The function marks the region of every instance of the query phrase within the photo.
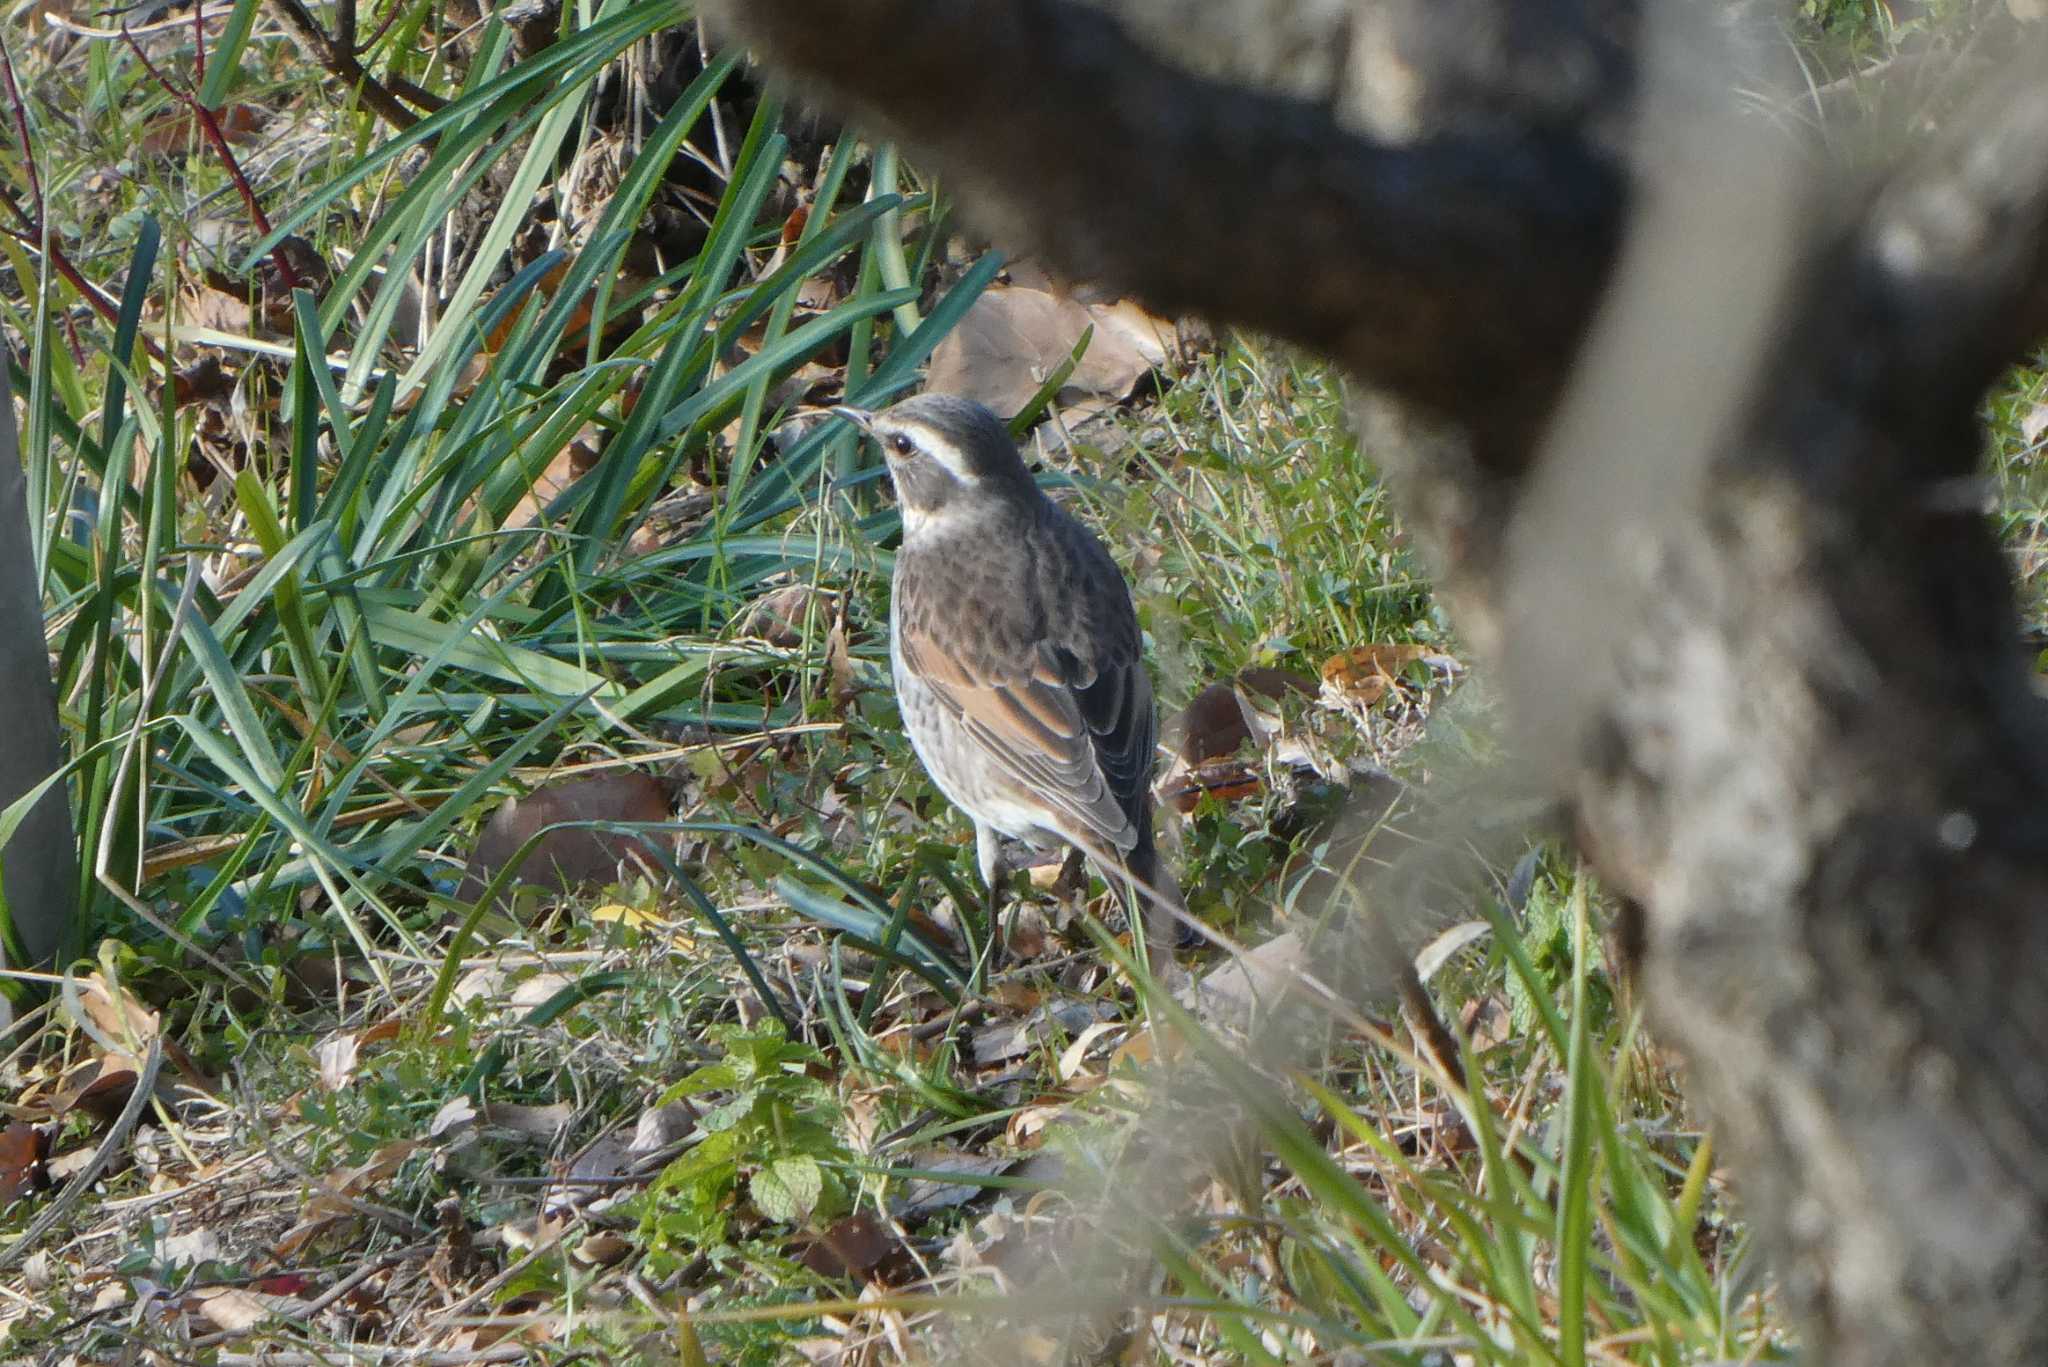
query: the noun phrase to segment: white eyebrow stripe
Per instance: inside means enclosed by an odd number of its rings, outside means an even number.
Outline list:
[[[957,482],[970,485],[978,483],[978,477],[968,467],[963,452],[957,445],[929,429],[915,428],[908,432],[917,443],[919,450],[942,465]]]

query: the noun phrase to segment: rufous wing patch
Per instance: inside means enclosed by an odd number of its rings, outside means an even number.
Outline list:
[[[927,685],[938,700],[964,722],[989,759],[1024,789],[1036,793],[1053,810],[1066,816],[1061,833],[1071,838],[1080,833],[1125,849],[1135,838],[1135,831],[1101,769],[1095,743],[1073,690],[1061,681],[1044,677],[1058,666],[1047,650],[1035,651],[1034,667],[1020,679],[1005,681],[984,680],[960,660],[934,647],[929,638],[907,632],[898,649],[907,668]]]

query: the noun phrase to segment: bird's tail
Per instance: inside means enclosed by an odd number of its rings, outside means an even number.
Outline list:
[[[1186,908],[1181,888],[1172,873],[1159,858],[1153,841],[1147,837],[1121,861],[1121,870],[1144,904],[1143,917],[1149,954],[1170,956],[1175,950],[1189,948],[1202,940]]]

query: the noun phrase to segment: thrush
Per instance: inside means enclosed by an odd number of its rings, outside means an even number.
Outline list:
[[[1002,421],[980,404],[953,395],[925,393],[880,412],[834,409],[879,442],[898,497],[903,529],[891,589],[891,662],[900,712],[914,751],[941,792],[974,821],[980,872],[989,891],[992,922],[1000,904],[1004,835],[1041,848],[1063,844],[1088,856],[1112,883],[1131,882],[1145,905],[1148,941],[1155,950],[1175,944],[1182,903],[1178,886],[1158,860],[1151,823],[1156,717],[1152,684],[1141,658],[1141,637],[1128,585],[1102,542],[1039,490]]]

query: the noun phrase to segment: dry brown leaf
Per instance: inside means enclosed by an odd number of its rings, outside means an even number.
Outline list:
[[[634,1243],[619,1234],[609,1231],[599,1231],[580,1241],[570,1252],[580,1262],[590,1266],[609,1267],[621,1262],[634,1251]]]
[[[168,112],[149,121],[142,132],[138,143],[139,149],[154,156],[185,152],[205,137],[194,114],[183,108]],[[214,111],[214,120],[225,141],[231,144],[252,140],[262,129],[264,120],[261,111],[249,105],[236,103]]]
[[[82,1110],[103,1121],[111,1121],[121,1112],[137,1079],[137,1064],[127,1053],[101,1053],[94,1058],[67,1072],[60,1088],[46,1101],[46,1113],[54,1117]]]
[[[254,330],[254,312],[246,296],[207,284],[194,284],[180,291],[174,298],[171,310],[171,321],[184,327],[205,329],[240,337],[251,335]]]
[[[1038,958],[1046,953],[1050,942],[1049,927],[1043,910],[1035,904],[1025,903],[1008,909],[1003,916],[1002,933],[1004,950],[1016,960],[1026,961]],[[1031,873],[1036,884],[1038,871],[1034,868]],[[1058,866],[1053,866],[1054,878],[1058,875]]]
[[[556,823],[584,821],[664,823],[671,814],[667,790],[656,778],[643,774],[626,772],[601,774],[547,784],[523,797],[510,799],[491,816],[480,835],[458,898],[468,901],[481,896],[487,885],[533,835]],[[632,836],[586,828],[548,831],[519,864],[513,881],[566,891],[581,885],[616,881],[624,868],[634,867],[641,844]]]
[[[529,972],[529,964],[485,962],[466,972],[451,992],[451,1000],[460,1007],[484,1001],[499,1010],[517,1012],[541,1005],[574,981],[569,975],[551,971]]]
[[[50,1137],[48,1130],[16,1120],[0,1131],[0,1206],[10,1203],[27,1192],[45,1188],[50,1184],[47,1165]]]
[[[1140,379],[1168,361],[1174,327],[1129,303],[1082,304],[1039,289],[997,285],[984,292],[932,354],[926,382],[929,389],[969,396],[1005,416],[1019,411],[1049,374],[1066,360],[1086,330],[1094,328],[1090,346],[1059,392],[1062,407],[1092,400],[1105,405],[1127,398]]]
[[[1356,706],[1367,706],[1379,700],[1396,682],[1405,668],[1429,653],[1423,646],[1382,644],[1356,647],[1329,657],[1320,668],[1324,691]]]
[[[501,1102],[487,1102],[482,1108],[478,1118],[484,1125],[540,1140],[551,1140],[566,1130],[575,1117],[575,1108],[564,1103],[528,1104]]]
[[[1309,967],[1308,956],[1298,936],[1291,930],[1218,965],[1195,985],[1193,1006],[1198,1019],[1207,1024],[1242,1026],[1256,1009],[1267,1008],[1282,1000]]]
[[[1144,1029],[1130,1036],[1117,1046],[1110,1058],[1108,1069],[1112,1073],[1125,1062],[1140,1066],[1151,1063],[1156,1056],[1155,1038],[1149,1029]]]
[[[170,382],[173,405],[180,408],[195,403],[226,405],[231,399],[236,378],[225,369],[217,354],[209,352],[190,364],[175,371]]]
[[[834,707],[842,719],[860,691],[851,655],[843,610],[835,617],[828,634],[827,645],[827,657],[832,683]]]
[[[363,1052],[396,1039],[403,1031],[405,1023],[401,1018],[392,1017],[357,1031],[336,1032],[321,1043],[316,1050],[322,1084],[329,1091],[340,1091],[353,1077]]]
[[[550,1213],[564,1213],[598,1202],[609,1202],[629,1193],[632,1183],[623,1179],[648,1180],[677,1152],[679,1143],[693,1131],[696,1117],[686,1104],[674,1103],[641,1113],[631,1136],[618,1129],[609,1130],[587,1145],[570,1160],[564,1181],[551,1195],[545,1209]]]
[[[906,1224],[915,1224],[939,1211],[960,1206],[982,1197],[998,1195],[997,1190],[974,1182],[944,1180],[940,1177],[919,1177],[908,1180],[899,1194],[891,1198],[888,1209],[892,1217]],[[926,1173],[957,1173],[967,1178],[1000,1175],[1017,1165],[1014,1156],[978,1153],[952,1148],[919,1150],[910,1155],[908,1165]]]
[[[1080,998],[1057,998],[1019,1019],[1000,1020],[975,1030],[970,1037],[969,1050],[977,1066],[987,1067],[1021,1057],[1060,1034],[1073,1035],[1080,1033],[1108,1014],[1108,1007],[1102,1002]]]
[[[1291,670],[1259,666],[1204,688],[1186,708],[1165,724],[1164,732],[1177,757],[1174,766],[1160,781],[1161,801],[1189,813],[1206,794],[1228,803],[1252,797],[1262,789],[1259,767],[1232,758],[1250,741],[1270,748],[1283,729],[1279,713],[1259,707],[1256,699],[1277,701],[1289,696],[1315,697],[1318,683]]]
[[[193,1293],[186,1303],[216,1328],[231,1333],[244,1333],[274,1317],[296,1318],[304,1312],[304,1303],[290,1297],[272,1296],[232,1287],[201,1288]]]
[[[1034,983],[1020,980],[1005,980],[994,985],[988,995],[992,1002],[1013,1011],[1027,1011],[1039,1007],[1046,999],[1046,990]]]
[[[750,603],[742,614],[738,629],[742,635],[759,638],[778,648],[794,648],[801,645],[809,628],[825,622],[832,616],[836,595],[807,584],[793,583],[776,588]]]
[[[282,1259],[292,1256],[335,1221],[355,1213],[355,1199],[389,1182],[405,1161],[420,1149],[420,1142],[406,1139],[381,1146],[364,1163],[332,1172],[303,1201],[298,1222],[277,1239],[272,1250]]]
[[[650,930],[660,927],[663,923],[662,917],[655,913],[636,907],[614,902],[595,907],[589,914],[590,921],[599,924],[610,924],[633,930]],[[687,936],[677,936],[682,943],[681,947],[687,947],[689,941]]]
[[[316,1048],[319,1082],[325,1090],[332,1092],[343,1090],[352,1079],[359,1060],[359,1043],[355,1032],[338,1032],[322,1041]]]
[[[600,455],[601,437],[595,426],[586,426],[568,444],[555,454],[505,516],[503,526],[506,530],[524,528],[537,524],[546,506],[565,491],[575,480],[594,467]]]
[[[574,307],[564,335],[561,350],[581,349],[588,344],[584,334],[592,314],[591,300],[587,295]],[[553,293],[572,268],[574,259],[566,257],[543,273],[539,281],[530,288],[528,299],[536,302]],[[511,309],[485,337],[482,349],[490,354],[500,351],[525,312],[524,306]],[[480,313],[487,309],[489,300],[476,310]]]
[[[1243,762],[1227,760],[1176,771],[1161,782],[1160,799],[1184,814],[1192,812],[1204,796],[1210,796],[1227,804],[1254,797],[1262,788],[1262,778],[1257,769]]]
[[[1312,699],[1317,691],[1317,681],[1294,670],[1267,666],[1251,666],[1236,674],[1236,683],[1246,692],[1278,701],[1290,694]]]
[[[872,1277],[885,1281],[914,1270],[916,1264],[901,1241],[887,1224],[867,1212],[844,1217],[814,1239],[806,1241],[798,1257],[812,1271],[826,1277],[864,1279]]]
[[[1512,1013],[1506,1003],[1494,994],[1467,1001],[1461,1015],[1461,1026],[1474,1054],[1481,1054],[1508,1041],[1513,1034]]]
[[[1107,1020],[1096,1022],[1082,1031],[1062,1053],[1056,1065],[1056,1076],[1063,1082],[1069,1082],[1078,1075],[1095,1041],[1109,1031],[1122,1028],[1122,1021]]]
[[[475,1102],[466,1094],[458,1093],[439,1108],[428,1126],[428,1137],[438,1139],[458,1129],[465,1128],[476,1120],[477,1112]]]
[[[1491,932],[1491,924],[1484,921],[1467,921],[1450,926],[1436,936],[1415,954],[1414,965],[1418,980],[1427,983],[1454,957],[1463,949]]]
[[[217,1261],[224,1257],[223,1241],[219,1232],[212,1227],[202,1226],[169,1235],[158,1247],[158,1257],[165,1266],[195,1267],[203,1263]]]
[[[101,1046],[120,1058],[126,1067],[137,1068],[150,1043],[160,1035],[160,1017],[118,983],[109,983],[96,971],[78,977],[76,1001]]]
[[[560,1241],[571,1225],[573,1219],[566,1215],[558,1216],[544,1213],[529,1221],[515,1221],[500,1227],[500,1234],[506,1247],[518,1253],[525,1253]]]
[[[1228,681],[1209,684],[1175,717],[1169,720],[1164,728],[1182,761],[1192,766],[1228,758],[1251,738],[1235,688]]]
[[[1046,1127],[1065,1114],[1073,1099],[1066,1097],[1056,1097],[1045,1103],[1026,1105],[1013,1114],[1006,1126],[1005,1138],[1012,1149],[1030,1149],[1042,1144]]]

